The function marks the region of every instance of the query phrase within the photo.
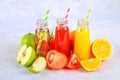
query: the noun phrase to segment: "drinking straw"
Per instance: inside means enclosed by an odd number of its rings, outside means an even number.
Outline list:
[[[49,9],[47,10],[46,11],[46,15],[44,19],[45,22],[44,27],[48,24],[45,23],[47,23],[48,19],[48,14],[50,13],[50,9]]]
[[[89,18],[90,16],[90,12],[93,10],[90,8],[88,8],[88,13],[86,17],[87,22]]]
[[[55,37],[54,36],[54,29],[53,29],[50,35],[51,38]]]
[[[66,19],[65,23],[66,22],[69,15],[70,9],[69,7],[66,12],[65,19]]]
[[[90,14],[92,10],[91,8],[88,8],[88,15],[87,13],[85,24],[88,24],[88,20],[90,16]]]
[[[66,12],[66,14],[65,18],[67,19],[69,15],[70,9],[69,7]]]
[[[48,19],[48,15],[50,12],[49,8],[47,11],[46,9],[46,15],[44,19],[45,22],[43,28],[42,32],[44,32],[44,30],[47,24]],[[36,54],[38,55],[42,41],[42,40],[44,36],[43,34],[42,34],[38,43],[36,50]]]
[[[88,13],[86,17],[87,22],[90,16],[90,14],[92,10],[91,8],[88,8]]]

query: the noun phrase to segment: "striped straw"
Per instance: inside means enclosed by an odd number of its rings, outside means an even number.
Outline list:
[[[39,51],[41,46],[42,40],[44,37],[44,35],[42,34],[38,43],[36,50],[36,54],[38,55]],[[48,15],[50,12],[49,8],[46,12],[46,15],[44,19],[45,23],[44,24],[42,32],[43,31],[44,33],[44,30],[47,24],[48,19]]]
[[[65,20],[66,19],[67,19],[69,15],[70,9],[69,7],[66,12]]]
[[[90,16],[90,14],[92,10],[91,8],[88,8],[88,15],[86,17],[87,22]]]
[[[50,9],[49,9],[47,10],[46,11],[46,15],[44,19],[45,22],[44,27],[47,25],[48,17],[49,12],[50,14]]]
[[[90,14],[92,10],[91,8],[88,8],[88,15],[87,13],[85,24],[87,25],[88,24],[88,20],[90,16]]]
[[[44,19],[46,23],[48,20],[48,15],[50,12],[49,8],[46,12],[46,15]]]

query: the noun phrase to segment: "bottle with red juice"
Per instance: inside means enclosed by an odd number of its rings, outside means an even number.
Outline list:
[[[67,56],[69,56],[69,50],[70,52],[69,43],[69,31],[68,22],[66,18],[58,18],[57,21],[57,25],[55,31],[55,50],[58,50],[56,51],[61,52]]]

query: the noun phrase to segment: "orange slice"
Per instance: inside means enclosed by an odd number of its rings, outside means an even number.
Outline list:
[[[90,58],[92,59],[85,60],[81,60],[80,62],[82,67],[87,71],[93,71],[97,70],[100,66],[101,64],[101,60],[97,58]]]
[[[96,39],[92,44],[92,54],[93,56],[102,60],[106,60],[111,56],[112,52],[112,46],[108,40],[104,39]]]

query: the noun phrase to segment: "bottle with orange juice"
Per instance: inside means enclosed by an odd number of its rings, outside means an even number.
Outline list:
[[[80,19],[82,20],[78,20],[77,30],[76,28],[75,33],[74,47],[74,52],[79,58],[81,60],[89,59],[90,55],[90,31],[88,27],[88,21],[84,20]]]

